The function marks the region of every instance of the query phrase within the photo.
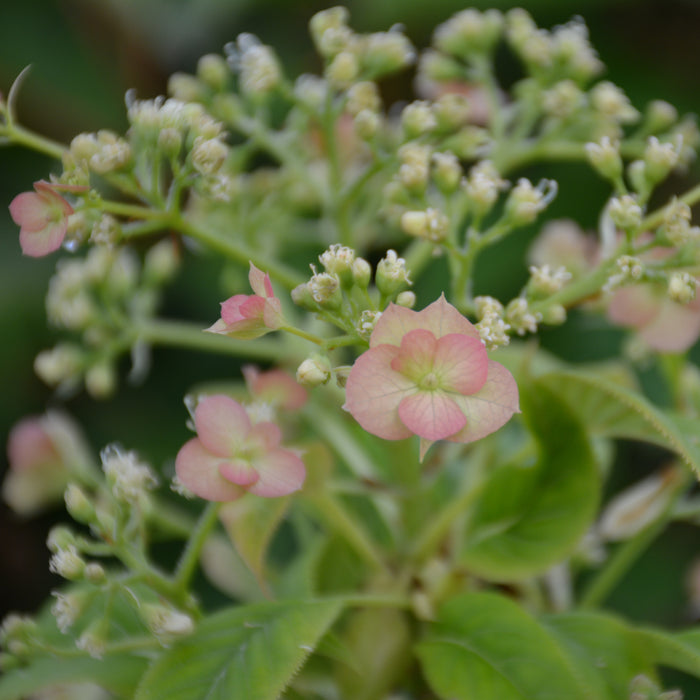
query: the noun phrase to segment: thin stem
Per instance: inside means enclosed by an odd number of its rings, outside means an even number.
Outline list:
[[[63,153],[68,149],[65,145],[39,135],[13,123],[12,125],[7,124],[7,134],[11,143],[23,146],[39,152],[58,160],[62,159]]]
[[[216,524],[222,504],[214,502],[207,505],[192,533],[176,569],[174,585],[179,594],[184,598],[187,593],[187,588],[196,568],[202,548],[207,538]]]
[[[664,221],[674,206],[674,201],[647,216],[640,224],[640,230],[649,230],[658,226]],[[700,185],[696,185],[677,200],[690,206],[700,201]]]
[[[138,219],[161,220],[163,227],[169,226],[171,222],[171,218],[170,214],[159,210],[144,206],[112,201],[104,200],[99,203],[99,208],[103,211],[122,216]]]

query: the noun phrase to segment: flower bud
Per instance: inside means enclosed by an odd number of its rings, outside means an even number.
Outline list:
[[[198,102],[204,98],[206,91],[200,80],[193,76],[182,72],[176,72],[169,77],[168,82],[168,93],[175,99],[187,103]]]
[[[66,507],[68,512],[75,521],[85,524],[89,524],[94,519],[95,511],[91,502],[82,489],[76,483],[70,483],[66,489],[64,496]]]
[[[432,172],[433,180],[440,191],[444,194],[451,194],[457,189],[462,178],[462,169],[458,158],[450,152],[437,152],[432,155]]]
[[[335,55],[331,62],[326,68],[324,73],[330,84],[342,87],[350,84],[357,78],[360,68],[358,60],[355,54],[350,51],[341,51]]]
[[[385,32],[377,32],[365,35],[361,50],[361,57],[363,68],[373,78],[384,76],[408,66],[415,60],[416,53],[414,48],[406,36],[396,29]]]
[[[470,170],[468,178],[463,184],[474,216],[478,219],[486,215],[491,209],[497,200],[501,191],[508,185],[500,176],[490,161],[485,160],[479,163]]]
[[[647,109],[644,117],[646,129],[652,133],[656,133],[665,131],[675,123],[678,118],[678,113],[675,107],[666,101],[660,100],[653,100],[647,105]]]
[[[641,208],[634,197],[630,195],[622,195],[624,196],[612,198],[608,206],[608,211],[610,218],[616,226],[626,231],[630,231],[638,228],[641,223],[643,212]]]
[[[314,354],[303,361],[299,366],[296,373],[296,379],[299,384],[306,387],[315,387],[327,383],[331,376],[331,366],[330,361],[326,355]]]
[[[416,296],[414,292],[410,291],[403,291],[398,294],[396,298],[396,304],[403,307],[408,308],[414,308],[416,301]]]
[[[212,139],[204,140],[198,137],[192,150],[190,156],[193,166],[201,175],[212,175],[216,173],[224,163],[228,155],[229,150],[227,145],[217,139]]]
[[[55,600],[51,608],[51,613],[55,617],[58,628],[65,635],[69,630],[78,620],[87,607],[94,596],[93,591],[80,591],[74,590],[67,593],[54,592]]]
[[[161,130],[159,134],[157,143],[158,147],[166,157],[173,159],[177,158],[181,150],[183,141],[181,132],[177,129],[172,127],[168,127]]]
[[[309,23],[309,28],[312,39],[317,48],[322,55],[327,55],[327,44],[328,42],[327,33],[345,29],[349,18],[349,13],[346,7],[338,6],[317,13],[312,17]]]
[[[682,138],[677,141],[676,145],[667,142],[662,144],[655,136],[649,138],[644,154],[645,172],[648,182],[653,185],[665,179],[678,164],[680,159],[680,148],[682,144]]]
[[[195,627],[194,621],[191,616],[173,608],[158,604],[144,603],[139,609],[140,615],[153,634],[163,643],[167,643],[176,638],[187,636],[193,632]]]
[[[421,54],[418,67],[418,75],[420,80],[427,83],[438,82],[449,82],[463,79],[463,67],[459,62],[448,56],[438,51],[428,49]]]
[[[628,98],[621,89],[612,83],[607,81],[602,81],[595,86],[590,93],[592,107],[603,116],[608,118],[617,123],[621,124],[634,122],[638,119],[639,115],[638,111],[632,106]]]
[[[557,191],[557,183],[552,180],[541,180],[535,188],[526,178],[521,178],[511,192],[505,206],[505,210],[511,222],[515,225],[525,225],[533,222],[537,216],[555,198]]]
[[[597,172],[607,179],[616,182],[621,176],[623,167],[622,160],[619,151],[619,145],[610,141],[609,137],[604,136],[599,143],[587,143],[585,148],[588,159]]]
[[[361,112],[365,110],[372,112],[378,112],[381,108],[381,100],[378,89],[377,84],[371,81],[361,81],[351,86],[348,90],[345,106],[345,110],[353,116],[357,116]]]
[[[361,315],[359,320],[355,327],[359,335],[366,340],[369,340],[372,333],[377,322],[381,316],[381,312],[368,310],[364,310]],[[339,374],[336,371],[336,378],[339,383],[341,378]]]
[[[433,208],[429,208],[424,211],[409,211],[404,213],[401,218],[401,227],[407,234],[437,243],[443,240],[447,237],[449,229],[449,220],[443,213]]]
[[[449,132],[457,130],[467,124],[472,116],[472,108],[470,100],[467,96],[456,93],[447,93],[440,96],[432,105],[432,111],[437,122],[437,128],[441,131],[445,131]]]
[[[85,562],[79,554],[77,550],[73,545],[66,548],[57,550],[50,559],[49,566],[50,571],[67,579],[74,581],[82,578],[85,568]]]
[[[86,371],[84,380],[86,389],[93,398],[100,399],[107,398],[113,394],[117,385],[117,378],[116,371],[112,362],[107,358],[93,365]]]
[[[342,295],[340,281],[337,275],[324,272],[314,274],[307,284],[313,300],[320,306],[327,309],[336,310],[340,308],[342,304]]]
[[[468,58],[475,54],[491,52],[500,37],[503,26],[503,16],[498,10],[489,10],[483,13],[474,9],[466,9],[458,13],[446,22],[438,26],[435,32],[434,43],[436,47],[447,53],[464,58]]]
[[[680,304],[686,304],[695,299],[698,285],[698,280],[687,272],[675,271],[670,274],[668,282],[668,295],[671,300]]]
[[[180,260],[177,248],[174,242],[169,239],[163,239],[148,250],[144,260],[143,275],[143,279],[146,284],[153,285],[160,285],[172,279],[179,266]]]
[[[353,123],[355,131],[360,138],[368,142],[375,137],[382,125],[382,120],[379,113],[365,109],[355,116]]]
[[[47,539],[47,548],[54,554],[60,550],[75,547],[76,539],[75,535],[67,526],[57,525],[50,530]]]
[[[197,65],[197,75],[203,82],[216,91],[221,91],[226,87],[230,74],[229,68],[225,59],[221,56],[217,54],[208,54],[200,58]]]
[[[355,285],[362,289],[366,289],[368,287],[371,277],[371,266],[364,258],[356,258],[353,262],[352,269],[353,280]]]
[[[34,368],[37,375],[48,385],[54,386],[77,379],[83,364],[83,353],[79,347],[68,343],[61,343],[53,348],[40,352],[35,359]]]
[[[109,620],[105,616],[92,622],[76,641],[76,646],[80,649],[86,652],[92,657],[96,659],[101,659],[107,647],[109,636]]]
[[[388,250],[386,256],[378,262],[375,278],[375,284],[382,295],[386,297],[392,297],[412,284],[409,278],[409,274],[405,266],[405,259],[399,258],[394,250]]]
[[[547,325],[560,325],[566,321],[567,315],[566,308],[560,304],[550,304],[542,313],[542,322]]]
[[[86,565],[84,573],[84,576],[87,581],[95,585],[100,585],[106,581],[106,573],[103,566],[95,562],[91,562]]]
[[[406,106],[402,111],[401,122],[407,139],[414,139],[435,130],[438,124],[429,102],[425,101],[414,101]]]
[[[529,309],[527,301],[522,298],[515,298],[507,306],[505,310],[505,320],[509,323],[511,328],[519,335],[523,335],[527,332],[536,333],[538,324],[542,319],[540,314],[533,314]]]
[[[303,283],[295,287],[291,292],[291,296],[293,303],[309,311],[318,311],[318,306],[314,300],[308,283]]]
[[[349,247],[338,244],[333,244],[324,253],[319,256],[319,260],[327,272],[338,277],[342,287],[346,289],[352,286],[354,282],[353,275],[353,266],[355,259],[355,251]]]

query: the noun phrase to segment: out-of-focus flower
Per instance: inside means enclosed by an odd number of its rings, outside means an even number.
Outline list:
[[[294,451],[280,447],[281,432],[278,426],[270,422],[252,423],[247,411],[240,403],[225,395],[212,395],[201,400],[194,412],[194,421],[198,436],[188,441],[180,450],[176,459],[177,478],[191,491],[202,498],[213,501],[233,501],[247,491],[263,497],[284,496],[301,488],[305,477],[304,463]]]
[[[517,386],[510,372],[498,363],[490,360],[476,328],[442,297],[419,313],[392,303],[378,320],[370,338],[370,349],[357,359],[347,380],[345,407],[367,431],[385,439],[398,440],[417,434],[421,439],[421,459],[434,441],[442,439],[465,443],[480,439],[504,425],[519,408]]]
[[[15,425],[10,432],[7,446],[8,460],[10,468],[3,483],[3,498],[13,510],[22,515],[30,515],[53,503],[61,501],[68,482],[76,477],[74,472],[89,469],[91,461],[85,441],[74,422],[62,414],[51,412],[45,415],[26,418]]]
[[[274,369],[266,371],[261,371],[253,365],[246,365],[241,369],[248,389],[255,400],[264,401],[287,410],[295,410],[301,408],[305,403],[308,397],[307,391],[288,373],[280,369]]]
[[[257,338],[286,324],[282,315],[280,301],[274,294],[269,274],[264,273],[251,263],[250,266],[249,279],[254,295],[234,295],[221,304],[221,318],[212,325],[207,331],[242,339],[250,339]]]
[[[10,204],[9,209],[14,222],[20,226],[20,244],[24,254],[33,257],[41,257],[59,249],[64,239],[68,226],[68,217],[75,212],[72,207],[58,192],[59,190],[75,192],[87,191],[88,187],[55,184],[41,180],[34,183],[34,192],[25,192],[16,196]]]

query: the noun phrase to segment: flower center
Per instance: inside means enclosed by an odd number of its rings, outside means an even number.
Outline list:
[[[439,379],[437,375],[434,371],[429,371],[422,379],[419,384],[422,389],[428,390],[432,390],[438,387],[439,383]]]

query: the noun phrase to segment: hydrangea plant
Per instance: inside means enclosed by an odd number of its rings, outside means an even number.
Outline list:
[[[431,47],[416,49],[399,28],[362,34],[352,30],[347,9],[338,6],[312,16],[309,33],[322,61],[321,75],[288,76],[274,50],[249,33],[200,61],[195,75],[173,74],[168,95],[146,100],[127,93],[128,131],[79,134],[65,146],[20,126],[15,111],[22,74],[0,104],[1,139],[56,158],[55,168],[9,204],[23,254],[36,257],[62,252],[46,296],[48,317],[66,338],[36,358],[36,373],[61,396],[84,389],[95,399],[109,398],[119,387],[118,362],[129,351],[140,375],[150,346],[168,345],[238,357],[242,366],[183,397],[182,448],[160,469],[120,445],[107,445],[97,459],[82,432],[64,412],[26,418],[10,434],[3,498],[20,514],[33,514],[62,495],[71,524],[56,525],[48,535],[49,569],[66,580],[36,617],[10,615],[2,625],[0,700],[50,696],[152,700],[396,699],[656,699],[682,697],[663,669],[700,677],[700,627],[669,630],[622,618],[604,607],[638,558],[670,523],[700,523],[695,487],[699,466],[700,374],[686,356],[699,334],[700,229],[690,223],[700,186],[671,197],[658,186],[693,160],[700,140],[694,121],[661,100],[637,109],[617,85],[599,78],[603,68],[580,18],[546,31],[523,10],[462,10],[435,29]],[[160,318],[159,299],[183,262],[206,251],[245,275],[251,284],[220,291],[221,309],[203,309],[201,323]],[[584,366],[570,364],[542,350],[535,338],[543,326],[563,326],[573,310],[627,328],[631,341],[612,361]],[[596,232],[546,213],[559,188],[550,177],[531,182],[528,167],[566,160],[590,168],[609,185]],[[485,250],[507,245],[527,228],[536,236],[521,269],[528,279],[515,298],[499,298],[490,281],[474,283]],[[662,470],[615,491],[613,448],[618,438],[652,443],[668,456]],[[382,79],[416,66],[416,100],[386,105]],[[656,365],[670,405],[654,404],[637,381],[641,362]],[[506,90],[493,56],[506,49],[516,58],[521,74]],[[166,567],[159,552],[163,539],[182,549],[177,563]],[[689,601],[697,609],[700,596],[696,566]]]

